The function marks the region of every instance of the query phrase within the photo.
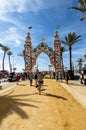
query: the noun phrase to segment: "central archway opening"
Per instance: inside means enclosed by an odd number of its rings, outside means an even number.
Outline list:
[[[46,72],[53,71],[54,71],[54,67],[52,66],[49,58],[48,55],[43,52],[39,54],[36,60],[36,63],[34,67],[33,66],[33,71],[36,71],[37,69],[42,72],[43,71],[48,71]]]

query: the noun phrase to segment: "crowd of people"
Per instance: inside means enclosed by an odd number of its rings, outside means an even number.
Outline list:
[[[38,69],[35,73],[33,72],[31,72],[24,75],[26,76],[22,76],[21,74],[21,77],[18,73],[16,76],[16,83],[18,84],[19,81],[22,77],[22,80],[25,80],[25,78],[29,80],[29,83],[31,87],[33,84],[33,80],[35,80],[35,86],[37,89],[40,95],[41,93],[41,89],[44,81],[43,80],[44,77],[46,74],[47,73],[43,74],[41,71],[40,73]],[[67,70],[63,76],[61,72],[60,73],[56,72],[52,72],[48,73],[49,75],[50,80],[52,78],[56,80],[57,81],[64,79],[68,85],[70,79],[71,79],[70,75],[68,71]],[[81,71],[80,76],[80,83],[86,85],[86,73],[83,72],[85,71]]]
[[[48,73],[50,79],[52,79],[52,78],[56,80],[56,81],[64,79],[68,85],[70,79],[71,79],[69,72],[67,70],[64,74],[61,72],[48,72],[42,73],[44,72],[39,72],[39,70],[38,70],[35,72],[21,73],[16,73],[13,77],[13,79],[15,75],[15,80],[17,85],[18,85],[20,80],[27,80],[28,79],[31,87],[33,84],[33,78],[35,81],[35,86],[38,90],[39,94],[41,94],[41,89],[43,82],[44,75],[45,77]],[[86,72],[82,70],[81,70],[80,74],[80,78],[79,79],[81,84],[82,84],[86,85]],[[8,77],[8,73],[7,75],[6,73],[4,77]],[[1,74],[0,78],[2,76]]]
[[[41,89],[43,82],[43,74],[37,70],[34,74],[32,72],[28,74],[28,78],[30,82],[30,86],[32,86],[33,80],[34,78],[35,82],[35,86],[38,90],[40,95],[41,93]]]
[[[80,75],[80,83],[86,85],[86,75],[85,71],[81,70]]]
[[[43,80],[43,73],[41,71],[40,73],[38,69],[35,73],[31,72],[25,73],[22,77],[22,75],[17,74],[16,77],[16,84],[18,85],[19,80],[21,80],[19,79],[24,80],[28,79],[29,81],[30,86],[33,86],[33,78],[35,81],[35,86],[37,89],[39,93],[40,96],[41,92],[41,88],[44,81]],[[23,76],[23,79],[22,78]]]

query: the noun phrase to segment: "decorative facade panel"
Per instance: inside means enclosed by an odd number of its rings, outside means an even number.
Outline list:
[[[36,63],[36,60],[39,55],[43,52],[47,55],[48,55],[49,58],[51,63],[54,67],[55,71],[58,71],[60,68],[60,71],[62,67],[61,66],[61,59],[60,48],[60,44],[61,44],[58,36],[58,32],[55,32],[54,39],[54,44],[53,42],[54,49],[48,46],[45,42],[41,42],[36,48],[32,48],[31,37],[30,38],[30,33],[27,34],[26,39],[24,46],[25,50],[24,49],[25,53],[24,57],[25,61],[25,71],[32,71],[32,69]]]

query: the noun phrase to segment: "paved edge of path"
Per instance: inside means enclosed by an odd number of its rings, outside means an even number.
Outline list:
[[[70,86],[64,83],[58,82],[58,83],[70,93],[71,93],[72,96],[85,108],[86,108],[86,96],[85,96],[81,94],[75,90]],[[84,90],[83,89],[83,91],[84,91]]]
[[[15,84],[14,86],[4,89],[0,90],[0,95],[6,92],[13,90],[16,86]]]

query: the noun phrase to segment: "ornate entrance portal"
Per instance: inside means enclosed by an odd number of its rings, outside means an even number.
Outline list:
[[[53,48],[49,47],[43,40],[36,48],[32,48],[32,44],[31,40],[30,33],[27,33],[26,40],[24,46],[25,50],[24,51],[25,68],[25,72],[31,72],[33,68],[36,64],[36,60],[40,53],[41,54],[43,52],[48,56],[52,65],[54,66],[55,72],[58,71],[62,71],[61,56],[60,49],[61,43],[59,39],[58,33],[56,30],[54,37],[54,39]]]

